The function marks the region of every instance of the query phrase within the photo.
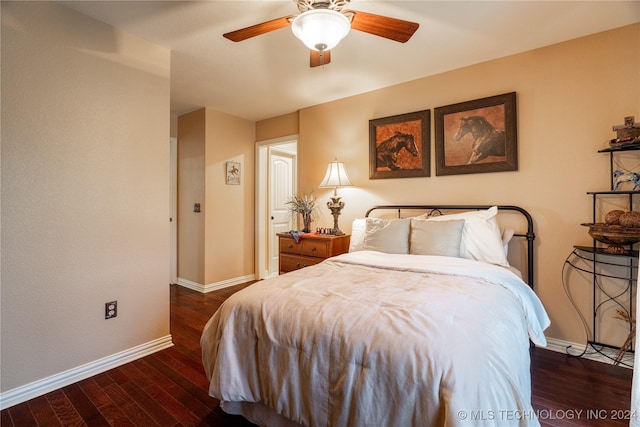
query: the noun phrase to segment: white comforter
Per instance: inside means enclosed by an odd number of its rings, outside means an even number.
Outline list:
[[[539,300],[527,285],[507,269],[466,259],[410,255],[394,255],[363,251],[338,256],[317,265],[257,283],[231,296],[206,324],[201,341],[205,371],[210,380],[210,395],[226,402],[259,402],[287,418],[305,426],[429,426],[538,425],[531,403],[529,339],[540,345],[546,344],[543,332],[550,322]]]

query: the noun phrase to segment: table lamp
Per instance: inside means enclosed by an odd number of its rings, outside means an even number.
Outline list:
[[[329,208],[334,219],[334,226],[331,234],[336,235],[343,235],[344,233],[339,229],[338,222],[338,218],[344,205],[344,204],[337,195],[337,187],[351,186],[353,185],[350,181],[345,169],[343,162],[338,162],[337,159],[328,164],[326,174],[319,187],[322,188],[334,188],[334,196],[327,203],[327,207]]]

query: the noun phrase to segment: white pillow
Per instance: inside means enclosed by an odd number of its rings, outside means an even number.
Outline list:
[[[504,253],[505,251],[505,256],[508,256],[509,243],[510,241],[513,237],[515,233],[516,232],[512,229],[504,228],[500,228],[501,236],[501,240],[503,245]]]
[[[365,234],[364,241],[364,249],[397,254],[409,254],[409,241],[410,219],[394,219],[366,218]]]
[[[353,219],[352,225],[349,252],[360,251],[364,249],[364,242],[366,223],[366,219],[364,218]]]
[[[485,210],[466,212],[455,214],[432,217],[427,220],[432,221],[448,221],[456,219],[464,219],[465,223],[461,239],[460,256],[464,258],[477,260],[499,265],[509,267],[502,242],[501,235],[496,219],[497,211],[497,205]]]
[[[448,221],[431,221],[419,219],[411,219],[410,246],[410,254],[421,255],[436,255],[454,257],[460,257],[460,252],[461,238],[465,221],[461,219]]]

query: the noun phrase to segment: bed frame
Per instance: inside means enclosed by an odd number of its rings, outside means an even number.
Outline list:
[[[396,210],[398,218],[402,218],[402,211],[429,211],[429,215],[439,215],[443,213],[442,211],[462,211],[485,210],[490,208],[495,205],[379,205],[371,208],[366,212],[365,217],[368,217],[373,211],[388,210]],[[535,238],[533,221],[531,215],[524,209],[518,206],[502,205],[497,205],[499,211],[512,211],[521,214],[525,219],[527,223],[527,228],[526,232],[515,232],[514,237],[526,239],[527,276],[527,283],[533,290],[534,286],[534,271],[533,267],[534,259],[533,242]]]

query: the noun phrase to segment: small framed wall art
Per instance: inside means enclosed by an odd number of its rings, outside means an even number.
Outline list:
[[[436,175],[447,175],[510,171],[518,170],[517,136],[516,92],[504,94],[446,106],[434,108],[435,137]]]
[[[241,165],[239,162],[228,161],[226,164],[226,185],[239,185],[241,176]]]
[[[418,177],[428,177],[430,173],[430,109],[393,116],[370,120],[369,125],[370,153],[370,179]]]

